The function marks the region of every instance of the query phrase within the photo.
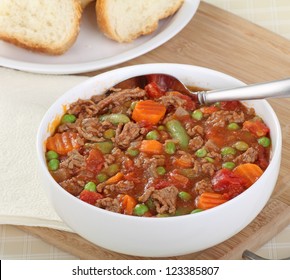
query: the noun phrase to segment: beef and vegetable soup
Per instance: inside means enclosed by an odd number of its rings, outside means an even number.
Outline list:
[[[53,134],[46,141],[46,156],[48,168],[52,176],[67,192],[92,205],[111,211],[128,215],[151,217],[164,217],[196,213],[219,205],[239,195],[253,184],[262,174],[268,165],[271,143],[269,136],[269,129],[260,117],[256,115],[254,109],[245,107],[242,103],[236,101],[215,103],[207,106],[200,106],[191,96],[159,86],[155,81],[151,81],[143,88],[112,89],[111,95],[97,95],[87,100],[79,100],[70,105]]]

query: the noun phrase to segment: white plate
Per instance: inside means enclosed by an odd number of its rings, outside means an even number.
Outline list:
[[[31,52],[26,50],[4,42],[0,41],[0,65],[11,68],[35,73],[56,74],[70,74],[88,72],[119,64],[144,54],[161,45],[170,39],[183,29],[193,16],[199,6],[200,0],[185,0],[184,4],[176,14],[166,19],[160,21],[158,29],[153,33],[149,35],[140,37],[133,42],[128,44],[121,44],[107,38],[97,30],[94,8],[90,7],[86,9],[82,18],[80,33],[75,43],[65,54],[58,56],[50,56]]]

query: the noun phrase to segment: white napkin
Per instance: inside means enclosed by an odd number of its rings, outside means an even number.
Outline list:
[[[85,80],[88,77],[70,76],[63,76],[43,75],[27,73],[0,67],[0,191],[0,224],[7,224],[31,226],[39,226],[48,227],[61,230],[72,231],[57,215],[45,194],[40,182],[37,170],[36,145],[35,143],[37,130],[42,117],[50,105],[61,95],[68,89]]]

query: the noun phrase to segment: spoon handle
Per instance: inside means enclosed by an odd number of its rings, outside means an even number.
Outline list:
[[[290,97],[290,78],[285,79],[271,82],[269,82],[256,84],[239,87],[231,89],[216,90],[212,91],[204,92],[198,92],[198,99],[201,104],[213,103],[220,101],[247,100],[260,99],[271,98],[275,98]]]

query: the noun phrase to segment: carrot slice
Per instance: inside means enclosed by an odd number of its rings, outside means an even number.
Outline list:
[[[47,150],[52,150],[56,152],[61,155],[65,155],[69,152],[80,147],[80,145],[77,140],[78,138],[78,134],[73,132],[65,132],[61,133],[57,133],[53,136],[52,136],[47,139],[46,146]]]
[[[242,164],[236,167],[233,171],[234,174],[244,179],[246,184],[247,189],[249,187],[258,180],[259,177],[263,174],[263,170],[256,164],[250,163],[244,163],[246,164]]]
[[[159,141],[155,140],[144,140],[141,142],[140,151],[142,152],[150,154],[162,154],[163,150],[163,146]]]
[[[192,162],[189,158],[183,157],[179,157],[181,158],[174,158],[173,163],[176,166],[184,168],[188,168],[192,167],[193,163]]]
[[[138,122],[144,121],[149,123],[152,124],[157,124],[164,116],[166,111],[166,107],[163,105],[157,102],[150,100],[146,100],[144,101],[139,101],[136,105],[133,111],[132,115],[132,119]]]
[[[208,209],[212,208],[224,203],[225,202],[229,200],[224,196],[221,194],[216,193],[204,192],[197,198],[197,208],[205,210]]]
[[[136,206],[137,202],[132,196],[128,195],[124,195],[121,199],[121,206],[123,210],[124,214],[131,215],[133,214],[134,207]]]
[[[115,175],[111,177],[107,180],[106,179],[106,184],[111,184],[119,182],[123,177],[125,175],[121,172],[116,173]]]

